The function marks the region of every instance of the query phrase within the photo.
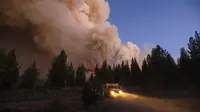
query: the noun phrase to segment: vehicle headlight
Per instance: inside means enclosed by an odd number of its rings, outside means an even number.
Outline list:
[[[122,92],[120,89],[119,94],[123,94],[123,90]]]
[[[111,95],[112,94],[116,93],[114,91],[110,91]]]

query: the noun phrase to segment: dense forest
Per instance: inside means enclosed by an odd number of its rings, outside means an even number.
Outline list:
[[[147,90],[151,89],[160,90],[183,89],[196,89],[200,88],[200,83],[198,75],[200,74],[200,72],[198,69],[200,66],[200,34],[196,31],[194,36],[189,38],[188,48],[180,48],[180,56],[177,61],[171,56],[169,52],[158,45],[152,49],[152,51],[143,61],[142,67],[139,67],[137,60],[133,58],[130,65],[128,62],[122,62],[121,64],[112,66],[107,64],[106,60],[101,67],[96,64],[95,75],[91,75],[90,79],[88,81],[93,83],[95,85],[101,84],[107,82],[117,82],[123,85],[127,85],[141,88]],[[0,48],[0,89],[3,90],[17,88],[24,88],[26,89],[35,88],[37,84],[36,83],[40,74],[36,66],[37,62],[33,62],[21,75],[19,73],[20,65],[17,61],[15,51],[14,49],[8,52],[4,48]],[[86,82],[85,71],[84,65],[80,65],[77,69],[74,69],[73,64],[67,64],[67,55],[63,50],[53,61],[52,66],[47,75],[48,77],[44,85],[45,88],[59,88],[77,86],[83,86]]]

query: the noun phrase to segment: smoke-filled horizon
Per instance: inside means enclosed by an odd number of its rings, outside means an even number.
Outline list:
[[[26,32],[26,34],[19,34],[19,36],[15,35],[11,35],[5,34],[10,37],[5,39],[6,38],[1,37],[1,44],[6,47],[9,45],[17,49],[18,55],[23,65],[28,60],[43,61],[38,63],[43,63],[41,68],[45,67],[48,68],[45,64],[49,63],[53,56],[57,55],[60,51],[64,49],[68,57],[68,61],[76,65],[83,64],[89,69],[94,69],[95,65],[97,64],[101,65],[104,60],[107,60],[108,64],[112,64],[110,65],[121,63],[121,61],[130,61],[133,57],[140,61],[145,56],[140,54],[140,50],[137,45],[130,42],[126,42],[123,46],[118,35],[117,28],[116,26],[111,24],[107,21],[109,17],[110,13],[109,3],[104,0],[27,0],[5,0],[0,2],[0,24],[19,29],[22,29],[17,32]],[[20,49],[18,44],[22,44],[21,45]]]

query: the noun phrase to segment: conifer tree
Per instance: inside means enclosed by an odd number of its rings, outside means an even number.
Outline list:
[[[0,51],[0,90],[3,89],[3,83],[2,85],[3,78],[2,80],[4,73],[5,75],[5,69],[6,59],[6,55],[7,55],[5,51],[5,49],[1,48]]]
[[[73,67],[73,66],[72,62],[67,68],[67,85],[70,86],[74,86],[75,82],[74,84],[75,80],[75,71]]]
[[[19,87],[22,88],[31,89],[29,88],[34,88],[35,83],[38,78],[39,74],[39,72],[37,68],[36,67],[36,62],[34,61],[24,72],[22,76],[21,81]]]
[[[178,69],[180,82],[180,86],[185,88],[191,86],[193,85],[190,85],[192,82],[191,78],[189,74],[190,74],[189,70],[190,64],[190,57],[187,51],[183,48],[181,48],[180,53],[180,58],[178,60]]]
[[[141,74],[141,70],[136,60],[136,58],[133,59],[132,57],[131,70],[132,79],[134,79],[132,81],[134,82],[132,82],[134,85],[138,85],[140,81]]]
[[[15,83],[17,82],[19,74],[19,70],[20,66],[19,65],[16,57],[15,50],[13,49],[9,51],[4,61],[5,61],[4,65],[2,66],[4,66],[2,70],[3,71],[2,78],[2,82],[3,86],[5,89],[9,89],[15,85],[16,85]]]
[[[189,40],[188,47],[188,51],[190,58],[189,66],[191,66],[188,68],[189,72],[191,81],[193,84],[193,86],[200,88],[199,74],[200,74],[199,68],[200,64],[200,35],[196,30],[195,33],[194,37],[190,37]]]
[[[85,77],[85,70],[84,65],[80,65],[82,66],[79,66],[76,72],[75,82],[77,86],[83,86],[84,85],[86,80]]]
[[[48,77],[48,84],[51,86],[49,87],[55,88],[59,88],[64,87],[67,79],[67,67],[66,60],[67,62],[67,57],[64,50],[62,50],[60,54],[55,58],[52,64],[52,67],[49,72]]]
[[[141,85],[143,88],[148,86],[149,77],[148,72],[149,74],[149,70],[148,65],[146,59],[144,59],[142,65],[142,70],[141,81]]]

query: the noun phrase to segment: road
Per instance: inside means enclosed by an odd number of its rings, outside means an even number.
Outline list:
[[[155,109],[148,107],[142,104],[139,104],[129,100],[128,102],[128,100],[120,99],[114,99],[112,100],[106,100],[102,107],[98,109],[95,110],[95,112],[158,112]]]
[[[120,95],[114,95],[114,98],[110,98],[106,99],[98,104],[98,105],[91,107],[90,112],[200,112],[199,104],[200,102],[193,99],[180,99],[182,100],[176,99],[168,99],[152,98],[144,96],[142,96],[132,92],[133,93],[124,93]],[[28,110],[30,112],[43,112],[43,110],[49,109],[52,105],[52,103],[53,99],[45,99],[47,100],[41,99],[43,100],[34,100],[26,101],[12,102],[0,103],[0,110],[6,108],[16,108],[22,110],[25,112]],[[85,112],[82,106],[82,101],[81,103],[80,95],[78,96],[75,94],[71,93],[69,93],[74,95],[69,96],[63,96],[60,98],[61,102],[62,108],[68,112]]]
[[[105,99],[103,104],[102,102],[97,108],[94,108],[90,111],[95,112],[196,112],[189,109],[187,107],[185,104],[186,103],[178,102],[173,100],[173,101],[165,99],[148,98],[143,96],[140,96],[135,94],[131,94],[125,93],[124,95],[118,96],[112,99]]]
[[[103,103],[100,104],[97,108],[93,108],[92,111],[95,112],[159,112],[154,109],[141,103],[142,102],[138,102],[138,96],[127,94],[124,95],[115,97],[116,98],[109,98],[104,100]]]

